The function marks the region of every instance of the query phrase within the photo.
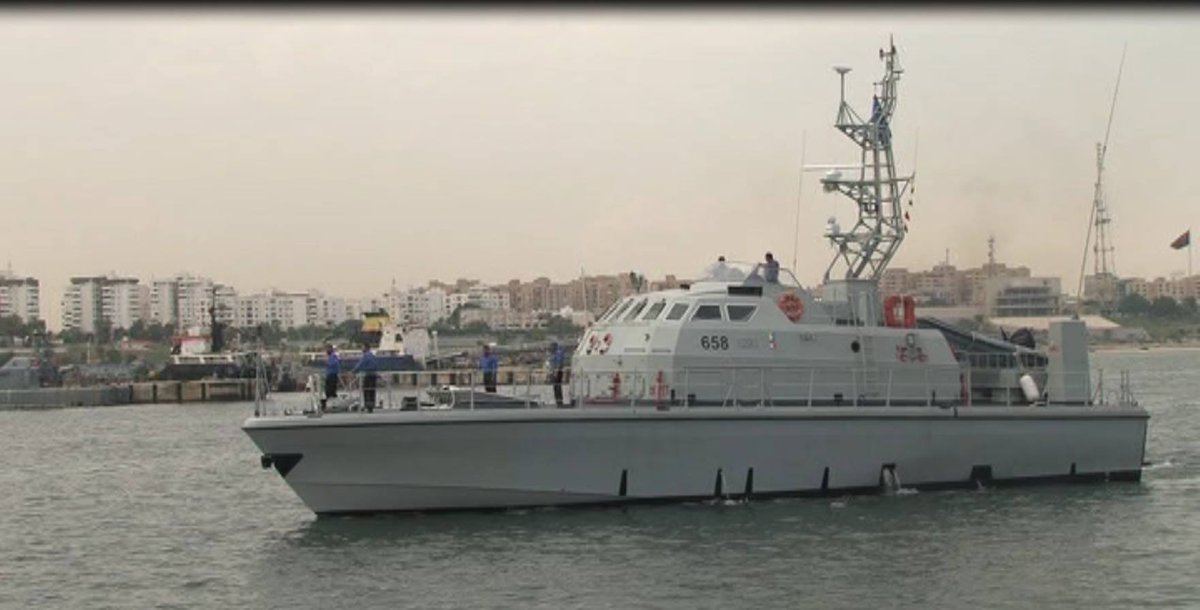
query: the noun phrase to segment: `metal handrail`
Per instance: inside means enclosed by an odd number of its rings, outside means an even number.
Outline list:
[[[914,398],[928,406],[950,404],[969,406],[974,403],[968,390],[965,401],[959,391],[949,396],[935,396],[933,389],[953,385],[961,390],[959,374],[970,389],[972,369],[951,365],[925,367],[919,378],[900,379],[896,369],[849,368],[733,365],[727,366],[684,367],[663,372],[663,385],[659,386],[658,371],[633,371],[618,369],[590,369],[585,372],[564,368],[564,403],[576,406],[624,406],[631,409],[651,408],[692,407],[695,395],[719,396],[720,407],[739,409],[793,405],[810,406],[835,400],[843,390],[853,391],[833,404],[856,405],[867,403],[890,407],[900,400],[912,405]],[[395,395],[432,387],[450,387],[448,407],[473,409],[481,381],[477,370],[445,370],[377,373],[376,408],[385,410],[404,406]],[[545,367],[509,368],[497,376],[497,386],[511,389],[501,395],[521,399],[525,408],[547,406],[539,396],[548,386]],[[1103,371],[1098,369],[1087,373],[1063,374],[1067,385],[1087,374],[1096,382],[1094,393],[1089,390],[1090,404],[1137,405],[1128,371],[1122,371],[1118,389],[1105,389]],[[1007,389],[999,405],[1024,404],[1028,402],[1016,383],[1022,371],[1007,369],[993,387]],[[361,407],[361,375],[346,373],[339,389],[358,399],[354,406]],[[310,376],[310,397],[315,408],[323,394],[323,376],[316,372]],[[267,401],[256,407],[256,414],[279,409]],[[1043,405],[1048,388],[1043,385],[1038,403]],[[465,398],[453,389],[470,389]]]

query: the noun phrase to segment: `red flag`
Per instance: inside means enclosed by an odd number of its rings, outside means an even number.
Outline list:
[[[1190,245],[1190,229],[1186,231],[1173,241],[1171,242],[1170,247],[1174,249],[1180,249],[1186,247]]]

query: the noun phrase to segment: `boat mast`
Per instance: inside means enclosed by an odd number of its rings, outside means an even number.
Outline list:
[[[876,82],[871,116],[864,121],[845,100],[845,74],[851,70],[845,67],[835,67],[841,79],[841,99],[835,127],[861,148],[861,163],[856,176],[843,177],[839,171],[830,171],[821,181],[826,192],[839,192],[854,201],[858,210],[858,219],[850,229],[844,231],[831,221],[825,236],[838,250],[825,273],[825,281],[829,280],[836,267],[843,268],[844,278],[878,280],[903,240],[907,230],[903,217],[902,200],[911,182],[912,176],[896,176],[890,124],[897,101],[897,83],[902,72],[894,44],[889,39],[889,49],[880,49],[880,58],[884,63],[885,69],[882,81]]]

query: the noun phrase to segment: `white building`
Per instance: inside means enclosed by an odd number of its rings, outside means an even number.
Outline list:
[[[178,330],[195,327],[206,328],[210,326],[210,311],[215,299],[217,321],[226,324],[234,324],[237,295],[232,287],[214,283],[210,278],[195,276],[188,274],[180,274],[172,278],[160,280],[154,280],[151,295],[150,315],[152,321],[164,324],[173,324]]]
[[[9,268],[7,271],[0,270],[0,317],[16,316],[25,324],[41,318],[40,309],[40,287],[37,279],[17,277]]]
[[[351,314],[355,307],[344,299],[324,295],[318,291],[292,292],[274,290],[238,298],[234,323],[239,327],[246,328],[261,325],[277,325],[284,330],[310,325],[335,325],[352,318]]]
[[[96,333],[98,322],[107,321],[112,329],[128,328],[141,318],[141,292],[136,278],[123,278],[112,276],[71,277],[70,284],[64,294],[62,303],[63,329],[75,329],[85,333]]]
[[[340,297],[329,296],[315,290],[309,290],[310,305],[314,313],[311,323],[318,325],[326,325],[335,326],[347,320],[361,318],[357,315],[351,315],[351,311],[356,308],[348,300]]]
[[[150,290],[149,321],[165,325],[175,325],[178,320],[178,282],[174,279],[167,279],[163,280],[152,280],[152,286]]]
[[[401,290],[393,289],[384,295],[382,306],[393,319],[407,326],[427,326],[442,319],[448,315],[447,295],[441,288],[435,287],[408,290]]]
[[[510,296],[507,290],[503,291],[477,285],[471,287],[465,292],[458,292],[447,295],[446,302],[446,315],[450,315],[456,310],[465,305],[469,305],[488,310],[510,310]]]

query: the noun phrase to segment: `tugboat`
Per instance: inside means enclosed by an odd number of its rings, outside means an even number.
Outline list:
[[[879,52],[885,68],[868,119],[861,119],[844,99],[845,70],[836,127],[861,148],[861,163],[849,177],[833,171],[822,180],[826,191],[844,194],[856,204],[857,220],[847,231],[830,221],[825,234],[835,251],[819,295],[801,286],[791,272],[774,264],[726,264],[679,289],[632,295],[614,304],[584,336],[573,356],[570,390],[575,408],[451,409],[250,417],[242,427],[262,452],[262,466],[273,467],[317,515],[385,511],[415,511],[877,492],[898,488],[963,488],[1044,481],[1140,481],[1149,415],[1134,400],[1125,374],[1115,392],[1092,386],[1084,324],[1077,320],[1053,322],[1046,351],[957,329],[937,320],[917,318],[911,297],[879,294],[878,280],[907,232],[902,206],[911,178],[896,174],[890,129],[901,71],[895,46]]]

